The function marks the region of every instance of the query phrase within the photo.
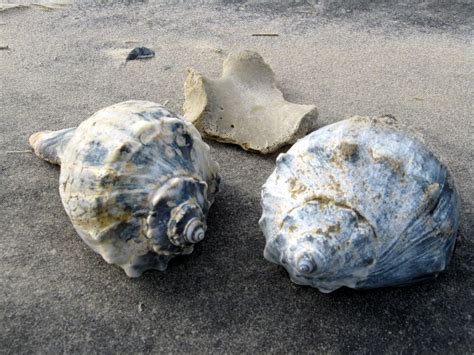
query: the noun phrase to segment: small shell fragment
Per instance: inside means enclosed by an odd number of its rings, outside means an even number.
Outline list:
[[[293,143],[298,139],[315,129],[318,114],[315,105],[298,105],[285,100],[282,93],[277,87],[274,72],[258,53],[250,51],[230,53],[224,62],[222,78],[210,79],[200,74],[193,69],[189,69],[185,85],[184,116],[194,124],[202,134],[212,139],[226,143],[239,144],[244,150],[257,151],[263,153],[270,153],[287,144]]]
[[[151,58],[155,56],[155,52],[152,50],[148,48],[144,47],[135,47],[127,56],[126,61],[132,60],[143,59],[147,59]]]

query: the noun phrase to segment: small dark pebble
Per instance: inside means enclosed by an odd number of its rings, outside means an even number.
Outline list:
[[[129,53],[126,59],[126,61],[140,59],[146,59],[151,58],[155,56],[155,52],[152,50],[148,48],[144,47],[136,47]]]

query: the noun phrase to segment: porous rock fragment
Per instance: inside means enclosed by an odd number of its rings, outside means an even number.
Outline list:
[[[224,62],[222,77],[217,79],[211,79],[204,76],[193,69],[189,69],[185,85],[184,116],[194,124],[202,134],[209,138],[226,143],[239,144],[244,150],[257,151],[263,153],[270,153],[287,144],[293,143],[297,140],[316,128],[317,110],[314,105],[301,105],[285,101],[282,92],[277,88],[274,72],[258,53],[250,51],[230,53]]]

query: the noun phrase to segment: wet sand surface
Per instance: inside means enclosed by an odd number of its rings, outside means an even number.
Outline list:
[[[11,9],[0,13],[0,45],[8,45],[9,49],[0,52],[0,352],[80,353],[180,352],[358,352],[472,352],[474,340],[473,316],[474,276],[474,212],[473,155],[474,151],[472,9],[467,1],[439,7],[436,2],[410,10],[403,5],[342,5],[338,1],[287,6],[282,1],[273,6],[263,1],[179,2],[94,2],[66,6],[60,10],[47,11],[37,8]],[[102,107],[129,99],[144,99],[168,104],[169,108],[181,114],[186,68],[192,67],[208,75],[218,77],[226,52],[241,49],[257,50],[273,68],[287,100],[318,106],[321,126],[355,115],[391,114],[425,136],[426,141],[453,171],[462,203],[458,245],[448,271],[434,281],[409,287],[358,291],[343,289],[327,295],[310,288],[293,285],[283,269],[262,259],[264,240],[257,223],[260,216],[260,188],[273,169],[276,155],[264,156],[244,152],[238,147],[209,142],[212,156],[220,163],[223,180],[222,190],[210,212],[206,239],[196,247],[194,254],[173,260],[166,272],[148,272],[138,279],[128,279],[121,269],[108,265],[85,245],[76,234],[61,205],[58,189],[59,169],[28,153],[9,153],[28,149],[27,136],[38,130],[73,127]],[[122,65],[127,52],[140,44],[155,49],[156,58]],[[279,33],[279,37],[253,37],[251,33]]]

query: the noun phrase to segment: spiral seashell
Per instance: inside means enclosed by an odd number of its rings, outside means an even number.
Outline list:
[[[37,132],[30,137],[30,143],[37,155],[50,162],[61,165],[60,180],[60,193],[63,205],[77,232],[86,243],[109,263],[120,265],[129,277],[139,277],[143,271],[150,269],[165,270],[170,259],[177,255],[192,253],[194,244],[203,240],[206,229],[206,216],[219,187],[218,165],[210,159],[208,147],[192,124],[158,104],[145,101],[127,101],[102,109],[83,122],[77,127],[54,132]]]
[[[321,292],[330,292],[343,286],[354,288],[369,288],[405,285],[436,276],[447,267],[454,248],[458,223],[458,198],[453,181],[448,170],[421,142],[404,133],[393,117],[370,118],[366,117],[355,117],[322,128],[300,140],[286,153],[278,156],[276,168],[262,188],[262,214],[260,225],[266,239],[265,258],[286,268],[293,282],[318,288]]]

